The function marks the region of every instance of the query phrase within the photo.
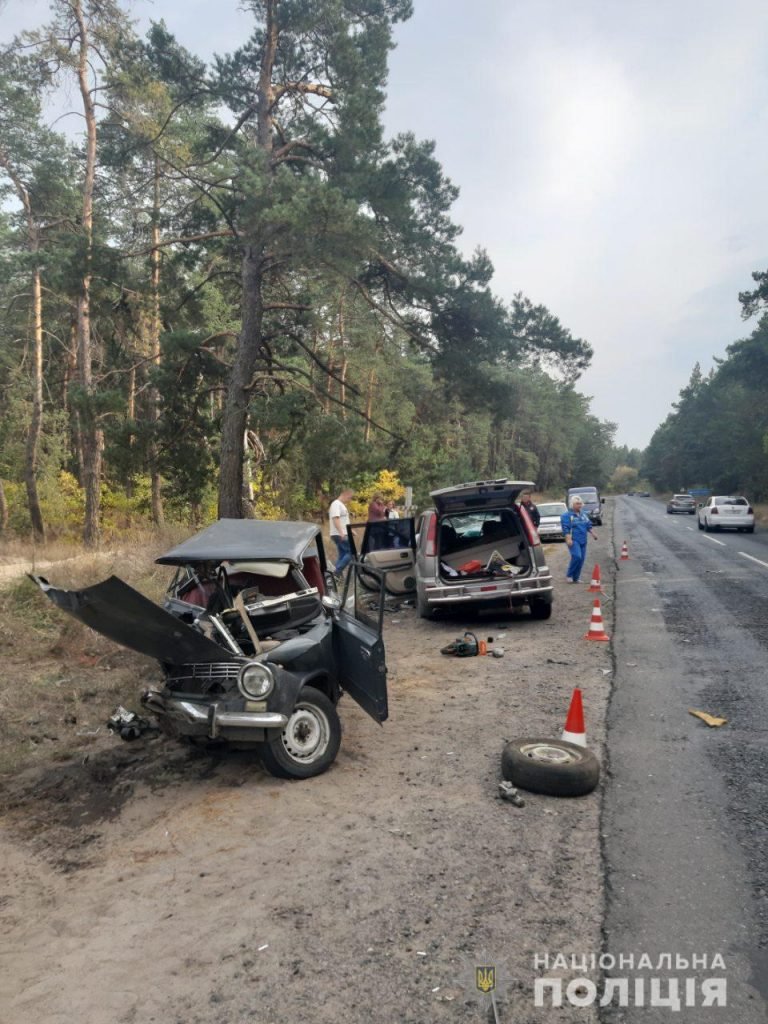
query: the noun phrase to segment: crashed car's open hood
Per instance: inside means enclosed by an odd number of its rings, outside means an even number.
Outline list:
[[[68,591],[54,588],[44,577],[30,576],[53,602],[91,628],[124,646],[164,663],[178,665],[200,662],[235,661],[234,655],[158,606],[118,578],[113,576],[103,582],[79,591]]]
[[[220,519],[198,534],[182,543],[156,560],[159,564],[180,565],[202,562],[223,562],[282,560],[299,565],[303,553],[307,547],[321,531],[316,524],[301,522],[260,520]]]
[[[442,515],[453,512],[480,510],[509,507],[521,492],[534,489],[535,485],[532,481],[520,481],[504,479],[487,481],[470,482],[430,492],[438,512]]]

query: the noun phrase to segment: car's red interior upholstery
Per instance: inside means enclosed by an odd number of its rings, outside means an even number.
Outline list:
[[[302,572],[310,587],[316,587],[322,597],[325,592],[325,588],[318,556],[315,555],[311,556],[307,556],[303,559]]]
[[[296,592],[298,585],[290,570],[283,578],[275,577],[246,572],[235,572],[227,574],[227,582],[233,595],[244,589],[257,589],[259,593],[267,597],[275,597]],[[195,581],[193,586],[178,595],[181,600],[206,609],[211,598],[217,589],[217,584],[214,580]],[[303,561],[302,572],[309,586],[316,587],[322,596],[325,590],[318,556],[307,556]]]

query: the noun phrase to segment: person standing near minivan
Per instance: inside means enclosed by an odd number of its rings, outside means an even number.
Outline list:
[[[330,535],[337,548],[337,558],[334,573],[339,576],[352,560],[351,549],[347,534],[347,528],[350,518],[346,503],[352,498],[354,491],[350,489],[344,489],[336,499],[331,503],[329,511],[330,529]]]
[[[587,539],[592,530],[592,523],[589,517],[583,510],[584,503],[580,495],[574,495],[571,501],[571,508],[561,515],[561,522],[564,538],[570,552],[570,561],[566,575],[567,580],[572,583],[578,583],[587,553]]]

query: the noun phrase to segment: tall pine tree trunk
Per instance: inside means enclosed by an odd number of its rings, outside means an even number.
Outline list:
[[[160,241],[160,233],[159,220],[160,212],[159,165],[155,157],[152,229],[152,248],[150,256],[151,276],[151,298],[150,355],[152,369],[158,369],[161,357],[160,339],[161,329],[160,304],[160,273],[161,261],[159,245]],[[148,394],[151,437],[148,456],[151,485],[151,515],[153,523],[158,526],[163,526],[164,514],[162,498],[162,483],[158,465],[158,452],[157,429],[160,417],[160,395],[156,385],[152,384]]]
[[[263,317],[263,275],[261,254],[254,245],[245,249],[242,270],[242,327],[229,381],[222,419],[221,450],[218,513],[220,518],[243,518],[245,511],[243,499],[244,477],[244,441],[248,420],[248,407],[252,380],[261,355],[261,344]]]
[[[83,529],[83,541],[87,548],[97,547],[100,539],[100,497],[103,439],[93,401],[92,356],[92,343],[90,315],[93,247],[93,205],[96,157],[96,111],[88,80],[90,44],[82,7],[82,0],[71,0],[71,8],[77,22],[79,31],[77,73],[86,124],[85,172],[83,185],[82,228],[84,239],[83,270],[77,304],[77,346],[78,376],[82,391],[82,412],[80,418],[83,476],[82,483],[85,494],[85,515]]]
[[[0,480],[0,535],[7,529],[9,516],[7,501],[2,480]]]
[[[254,373],[262,354],[262,334],[264,311],[264,260],[266,247],[263,235],[257,231],[244,246],[241,275],[242,289],[242,324],[235,356],[230,374],[222,418],[218,513],[220,517],[242,518],[245,513],[243,495],[245,449],[244,440],[248,422],[248,406]],[[278,42],[277,0],[265,0],[266,27],[257,90],[257,145],[267,164],[272,153],[273,113],[274,93],[272,79]]]
[[[45,527],[39,500],[37,484],[38,451],[42,428],[43,410],[43,340],[41,272],[37,266],[33,272],[32,291],[33,351],[33,370],[32,411],[27,439],[25,463],[25,484],[31,523],[35,538],[40,541],[45,540]]]

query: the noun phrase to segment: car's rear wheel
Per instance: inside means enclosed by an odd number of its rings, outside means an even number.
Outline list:
[[[746,528],[744,532],[750,533],[754,533],[755,529],[754,525],[751,526]]]
[[[546,620],[550,618],[552,614],[552,602],[541,599],[533,598],[529,600],[529,604],[532,618],[539,620]]]
[[[541,738],[527,738],[510,741],[506,744],[502,754],[502,774],[505,779],[526,790],[555,796],[572,797],[584,795],[594,790],[599,780],[600,766],[596,756],[588,749],[566,741]]]
[[[327,770],[336,758],[341,740],[341,723],[335,707],[326,695],[312,687],[308,686],[302,689],[285,728],[271,739],[259,746],[259,754],[267,770],[276,777],[304,779],[318,775]]]
[[[705,532],[709,533],[713,529],[705,517],[704,522],[704,528]]]
[[[435,618],[435,612],[429,605],[424,594],[417,587],[416,594],[416,609],[419,616],[424,619],[431,620]]]
[[[700,531],[704,529],[704,527],[702,523],[700,516],[697,520],[698,529],[700,530]]]

